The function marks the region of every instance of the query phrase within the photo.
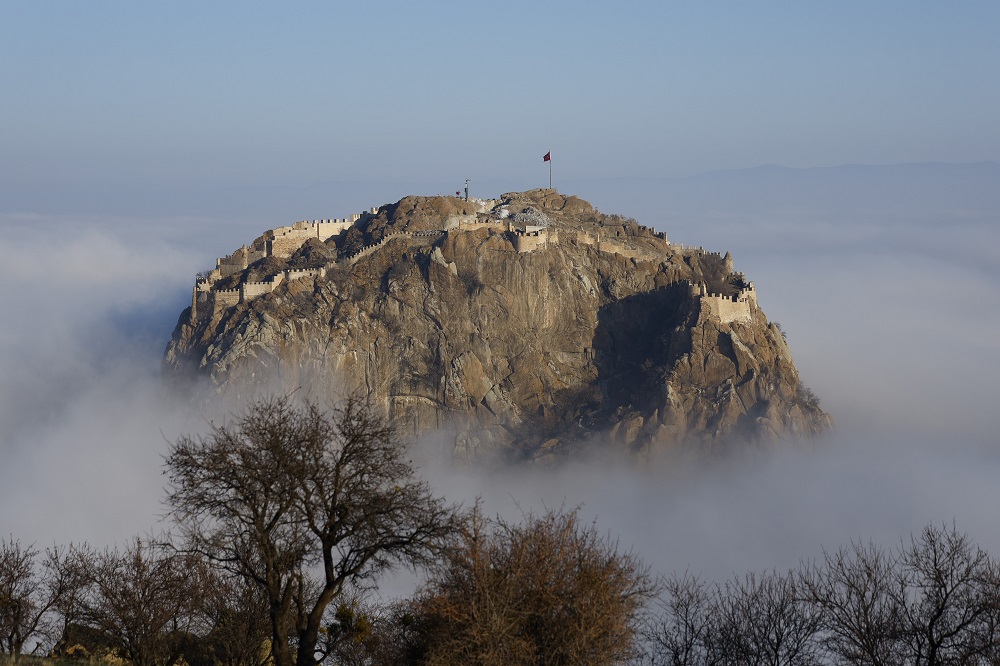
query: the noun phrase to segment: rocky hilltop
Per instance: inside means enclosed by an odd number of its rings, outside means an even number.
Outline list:
[[[190,308],[183,313],[164,356],[165,375],[175,380],[201,376],[216,393],[230,396],[260,387],[308,387],[314,397],[358,387],[376,397],[405,432],[446,431],[458,455],[470,458],[501,455],[529,458],[555,457],[593,441],[642,453],[680,445],[711,451],[736,440],[762,442],[816,435],[832,424],[810,391],[802,386],[781,330],[760,309],[753,284],[734,270],[731,256],[671,244],[664,234],[617,215],[603,215],[582,199],[543,189],[483,200],[412,196],[350,218],[304,222],[272,230],[217,262],[217,268],[198,277]]]

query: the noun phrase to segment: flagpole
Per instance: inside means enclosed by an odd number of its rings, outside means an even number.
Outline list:
[[[550,170],[549,179],[549,189],[552,189],[552,161],[550,156],[549,163]]]

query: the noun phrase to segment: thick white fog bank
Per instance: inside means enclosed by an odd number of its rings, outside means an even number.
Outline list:
[[[767,455],[739,457],[709,465],[665,459],[641,465],[605,456],[556,468],[515,469],[489,472],[428,465],[425,469],[437,485],[447,488],[452,499],[470,502],[479,496],[487,512],[516,520],[524,510],[581,506],[582,515],[641,555],[650,566],[661,573],[688,570],[710,578],[723,578],[746,570],[787,569],[857,539],[895,545],[930,522],[955,524],[987,549],[1000,554],[995,512],[1000,496],[995,480],[1000,468],[1000,454],[957,440],[924,439],[842,430],[820,442]]]
[[[583,504],[583,512],[661,571],[688,569],[714,577],[749,568],[785,568],[858,537],[892,544],[930,521],[953,521],[981,544],[1000,555],[994,515],[1000,496],[1000,410],[995,409],[994,374],[1000,363],[1000,310],[994,306],[1000,296],[1000,168],[947,166],[937,168],[893,168],[871,171],[762,169],[659,183],[598,181],[559,189],[668,232],[670,240],[733,253],[736,266],[758,285],[760,305],[785,331],[803,380],[837,421],[836,432],[814,445],[702,467],[665,461],[642,466],[620,461],[584,460],[559,468],[476,471],[426,459],[424,471],[442,494],[467,503],[481,495],[487,511],[515,518],[519,511]],[[289,215],[269,221],[204,216],[145,219],[0,214],[8,239],[0,248],[0,532],[41,544],[85,540],[103,545],[157,528],[163,494],[162,455],[177,434],[205,429],[204,416],[168,400],[159,381],[160,356],[182,309],[188,305],[194,274],[265,230],[302,216]]]
[[[812,386],[843,425],[865,425],[881,432],[999,443],[1000,419],[993,390],[996,368],[1000,367],[1000,340],[995,333],[1000,325],[1000,311],[991,305],[1000,294],[999,279],[960,263],[885,249],[877,252],[857,252],[841,257],[794,256],[758,270],[762,308],[785,326],[797,365],[806,383]]]
[[[205,427],[201,417],[169,401],[160,382],[160,356],[181,311],[189,302],[195,272],[213,265],[219,234],[233,243],[233,230],[222,234],[209,220],[73,217],[0,214],[5,241],[0,248],[0,308],[4,320],[0,332],[0,533],[43,544],[85,540],[108,544],[154,528],[160,511],[162,454],[167,440],[180,431]]]

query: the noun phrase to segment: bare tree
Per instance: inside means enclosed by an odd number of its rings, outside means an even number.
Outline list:
[[[717,663],[757,666],[809,666],[819,663],[818,646],[815,639],[820,627],[819,612],[804,599],[794,575],[773,572],[760,575],[749,573],[742,579],[733,579],[720,588],[717,595],[714,646],[718,658]]]
[[[93,574],[93,585],[87,597],[83,614],[86,623],[101,633],[123,658],[127,659],[135,666],[171,666],[179,659],[197,619],[201,580],[198,564],[192,557],[178,554],[137,538],[123,550],[109,549],[97,556]]]
[[[917,666],[925,665],[986,663],[999,657],[998,644],[997,570],[987,553],[971,543],[966,535],[958,533],[955,528],[928,526],[918,536],[912,537],[910,545],[900,550],[900,564],[910,590],[905,616],[906,622],[904,637],[908,650],[908,662]]]
[[[53,592],[57,592],[52,609],[51,637],[57,640],[59,644],[66,644],[72,627],[82,620],[85,609],[86,595],[93,581],[93,575],[97,554],[89,544],[84,543],[80,545],[56,546],[48,550],[43,565],[46,583]]]
[[[646,626],[647,661],[657,666],[712,666],[716,665],[765,666],[809,666],[821,663],[817,634],[821,628],[818,609],[805,598],[795,575],[769,572],[760,575],[753,573],[710,587],[691,575],[669,578],[664,585],[665,598],[659,603],[660,613]]]
[[[413,660],[424,664],[613,664],[632,656],[640,611],[656,589],[644,566],[634,554],[619,552],[617,544],[598,533],[594,525],[582,525],[576,512],[548,512],[541,516],[530,515],[520,524],[484,521],[475,510],[460,543],[450,552],[411,606],[416,627]]]
[[[192,666],[197,666],[195,662],[200,658],[202,663],[212,666],[219,664],[230,666],[265,666],[271,657],[268,643],[270,636],[267,601],[260,588],[245,579],[218,568],[206,571],[207,580],[201,610],[207,630],[203,638],[195,648],[196,654],[185,653],[185,660]]]
[[[646,659],[656,666],[708,666],[715,662],[713,642],[716,637],[714,625],[715,613],[713,591],[705,582],[686,572],[683,576],[671,576],[662,583],[662,597],[658,603],[659,612],[647,619],[644,636],[648,645]]]
[[[166,461],[170,482],[168,504],[189,546],[258,587],[267,601],[273,657],[276,666],[311,666],[325,657],[321,636],[330,604],[341,597],[347,584],[364,584],[397,564],[415,565],[428,562],[455,529],[455,512],[432,494],[428,484],[415,478],[415,471],[392,427],[363,399],[352,395],[329,413],[310,403],[298,408],[288,397],[267,399],[251,404],[233,424],[214,427],[208,437],[182,437],[172,448]]]
[[[25,643],[35,632],[45,610],[45,602],[40,597],[39,590],[41,585],[35,563],[38,553],[37,549],[31,546],[25,547],[11,537],[6,541],[0,542],[0,633],[0,646],[16,663],[19,659]]]
[[[825,553],[823,566],[811,565],[805,568],[800,579],[808,598],[820,611],[823,629],[821,643],[829,655],[843,663],[871,666],[893,666],[904,663],[903,637],[908,583],[902,575],[898,556],[875,545],[856,542],[833,553]]]
[[[823,622],[822,644],[831,657],[841,662],[874,666],[964,664],[993,663],[998,659],[1000,576],[995,563],[964,535],[951,528],[928,526],[917,536],[912,537],[909,544],[888,552],[874,545],[854,544],[826,557],[823,565],[808,567],[800,578],[811,600],[821,611]]]
[[[25,547],[12,538],[0,543],[0,649],[8,653],[14,662],[18,661],[28,640],[32,638],[51,637],[54,632],[62,633],[65,624],[56,626],[56,616],[72,619],[81,592],[87,583],[85,561],[90,551],[88,547],[64,547],[56,546],[46,550],[39,567],[39,551],[32,546]]]

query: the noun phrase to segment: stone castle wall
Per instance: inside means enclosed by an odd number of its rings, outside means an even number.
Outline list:
[[[629,259],[634,259],[638,261],[660,261],[663,255],[661,251],[646,247],[636,247],[626,244],[626,240],[621,235],[611,236],[600,234],[593,234],[587,231],[577,230],[562,233],[566,240],[574,241],[578,244],[592,246],[601,252],[605,252],[619,255]],[[668,243],[665,232],[656,232],[641,226],[639,235],[630,234],[626,237],[646,237],[655,238]]]
[[[699,297],[701,310],[700,317],[714,317],[725,323],[751,323],[753,310],[757,308],[757,301],[755,288],[752,283],[748,283],[745,287],[732,296],[714,293],[708,293],[704,284],[692,285],[692,295]]]
[[[283,273],[278,273],[269,280],[260,282],[245,282],[240,285],[240,301],[245,302],[271,292],[282,282],[284,277]]]
[[[359,259],[369,255],[384,244],[393,238],[403,236],[412,237],[414,234],[404,231],[397,231],[384,236],[377,242],[364,247],[359,251],[349,256],[346,260],[352,264],[356,263]]]
[[[241,293],[239,289],[232,289],[230,290],[216,290],[211,292],[212,299],[214,306],[219,306],[230,307],[239,303],[240,301]]]
[[[457,214],[451,215],[445,220],[444,229],[448,230],[460,228],[469,229],[477,228],[480,222],[476,213],[470,214]]]
[[[225,290],[212,288],[206,280],[199,280],[195,286],[192,299],[192,321],[198,317],[198,312],[208,313],[231,307],[239,303],[250,301],[261,296],[272,292],[283,282],[306,278],[326,277],[326,267],[309,269],[287,269],[278,273],[266,281],[252,282],[244,282],[236,289]]]
[[[251,249],[245,245],[226,257],[216,259],[216,268],[208,273],[207,278],[210,282],[214,282],[244,270],[251,264],[266,257],[266,251],[262,249]]]
[[[535,251],[548,245],[558,243],[558,233],[555,229],[547,228],[540,228],[523,232],[515,231],[513,238],[513,242],[515,249],[518,253],[526,253]]]
[[[286,270],[263,282],[246,282],[237,289],[223,290],[214,288],[214,284],[224,278],[244,270],[254,263],[269,256],[284,258],[291,257],[310,237],[325,241],[350,227],[362,218],[364,214],[353,214],[347,218],[301,221],[265,232],[251,247],[243,246],[226,257],[217,259],[215,268],[197,278],[192,295],[192,322],[202,315],[235,305],[271,292],[284,280],[325,275],[325,268]],[[369,214],[377,214],[377,208],[372,208]]]
[[[265,256],[273,256],[281,258],[291,257],[308,239],[315,238],[323,242],[347,229],[356,223],[363,215],[354,214],[347,218],[304,221],[297,222],[290,226],[279,227],[265,233]],[[378,209],[372,208],[370,214],[375,214]]]

